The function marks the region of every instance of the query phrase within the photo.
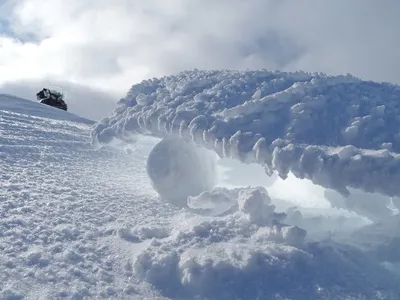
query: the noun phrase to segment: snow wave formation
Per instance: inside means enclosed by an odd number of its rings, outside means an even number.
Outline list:
[[[132,86],[126,96],[120,100],[112,115],[100,121],[92,130],[92,143],[96,146],[108,144],[116,139],[130,142],[135,134],[144,134],[160,137],[175,136],[212,150],[222,157],[234,158],[246,163],[254,162],[263,166],[269,175],[275,172],[285,179],[291,171],[296,177],[310,179],[313,183],[336,190],[345,196],[349,194],[348,187],[393,196],[400,196],[400,171],[400,131],[400,103],[400,88],[396,85],[364,81],[350,75],[330,76],[324,74],[300,72],[289,73],[263,70],[247,71],[218,70],[214,71],[192,70],[169,76],[147,80]]]

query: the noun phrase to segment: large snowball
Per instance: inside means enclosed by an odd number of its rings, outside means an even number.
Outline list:
[[[171,138],[161,140],[152,150],[147,161],[147,172],[154,188],[158,193],[162,199],[173,203],[180,206],[187,206],[187,196],[196,196],[205,191],[213,188],[216,180],[215,161],[213,157],[207,150],[198,148],[180,139]]]

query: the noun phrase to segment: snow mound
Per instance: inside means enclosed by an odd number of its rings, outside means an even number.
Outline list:
[[[277,213],[265,189],[261,188],[244,188],[237,191],[238,212],[219,218],[195,218],[191,219],[186,216],[178,216],[169,236],[158,239],[152,239],[150,245],[134,257],[131,264],[136,276],[154,286],[162,295],[172,299],[361,299],[395,299],[399,293],[397,286],[398,280],[393,273],[381,266],[378,261],[356,248],[329,242],[314,243],[305,241],[306,231],[296,226],[284,224],[286,213]]]
[[[400,155],[400,137],[398,129],[400,125],[400,88],[395,85],[363,81],[350,75],[338,76],[300,72],[290,73],[261,70],[251,71],[208,71],[192,70],[175,75],[147,80],[133,86],[124,98],[120,100],[112,115],[100,121],[92,132],[92,144],[99,147],[117,139],[130,142],[135,134],[147,134],[162,138],[171,136],[178,137],[214,151],[222,157],[230,157],[246,163],[257,163],[265,167],[267,174],[278,173],[281,178],[286,178],[291,171],[296,177],[309,179],[314,183],[337,191],[343,195],[349,195],[348,187],[393,196],[400,195]]]

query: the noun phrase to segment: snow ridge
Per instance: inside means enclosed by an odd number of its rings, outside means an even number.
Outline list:
[[[263,70],[247,71],[218,70],[214,71],[193,70],[182,72],[176,75],[150,79],[132,86],[125,98],[121,99],[112,115],[100,121],[92,132],[92,144],[99,147],[117,139],[130,142],[135,134],[146,134],[159,137],[176,136],[214,151],[222,157],[234,158],[246,163],[255,162],[265,167],[267,174],[277,173],[285,179],[290,171],[298,178],[306,178],[319,185],[336,190],[345,195],[349,194],[347,187],[355,188],[370,192],[376,192],[391,196],[400,195],[400,187],[397,183],[400,179],[400,159],[398,154],[400,150],[400,120],[398,116],[400,112],[400,87],[392,84],[363,81],[350,75],[330,76],[324,74],[300,72],[290,73]]]

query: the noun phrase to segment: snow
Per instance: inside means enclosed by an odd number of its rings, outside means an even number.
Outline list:
[[[31,101],[27,102],[25,99],[6,94],[0,94],[0,108],[4,113],[17,115],[16,114],[23,116],[21,118],[30,119],[36,119],[36,117],[59,120],[66,121],[74,121],[79,123],[88,124],[94,124],[95,122],[91,120],[67,112],[63,114],[60,114],[59,110],[51,107],[44,109],[41,105],[37,105],[37,103]],[[7,129],[4,126],[3,130]]]
[[[388,159],[397,160],[395,104],[389,100],[397,95],[397,88],[386,84],[364,83],[350,76],[336,78],[300,73],[291,74],[261,71],[242,72],[220,71],[206,72],[192,71],[135,85],[110,117],[98,123],[48,106],[8,95],[0,95],[0,299],[330,299],[400,299],[398,266],[400,259],[398,252],[399,226],[398,216],[383,209],[389,202],[396,207],[399,198],[387,196],[395,190],[387,181],[396,180],[395,166],[386,176],[383,171]],[[208,169],[195,168],[199,173],[212,178],[212,186],[198,195],[189,195],[186,206],[167,201],[156,192],[153,178],[148,173],[149,165],[161,168],[150,157],[162,137],[183,138],[192,148],[194,140],[198,146],[231,157],[216,160],[215,174]],[[371,117],[357,123],[340,114],[334,124],[325,103],[345,101],[344,94],[356,102],[350,91],[374,100],[377,104],[362,103],[362,109],[346,108],[357,114],[371,112]],[[352,148],[340,138],[341,129],[351,124],[364,132],[379,127],[381,139],[373,141],[366,136],[356,136]],[[363,188],[365,179],[377,192],[365,204],[361,200],[367,193],[353,188],[356,182]],[[333,178],[349,187],[350,198],[328,189]],[[306,119],[304,114],[311,116],[314,109],[330,119],[323,122],[319,119]],[[188,178],[188,162],[182,161],[176,168]],[[279,171],[284,180],[272,174],[269,179],[262,168]],[[367,166],[383,166],[368,178]],[[350,160],[358,161],[358,169],[351,169]],[[294,163],[299,151],[306,153],[298,162]],[[181,178],[181,185],[174,183],[178,191],[185,183],[185,178]],[[312,178],[299,180],[302,171]],[[301,115],[290,121],[291,111]],[[319,127],[314,133],[313,123],[318,121]],[[179,158],[180,147],[172,149]],[[293,96],[287,89],[296,89]],[[336,167],[334,162],[347,164]],[[348,169],[352,174],[339,173]],[[260,145],[253,149],[254,140]],[[332,91],[342,90],[339,96]],[[271,131],[267,124],[276,126]],[[333,156],[335,161],[324,160]],[[239,161],[252,163],[241,165]]]
[[[230,157],[246,163],[257,163],[266,168],[268,174],[276,171],[281,178],[286,178],[290,172],[298,178],[311,180],[315,184],[335,190],[344,195],[348,195],[351,188],[393,196],[399,196],[400,164],[400,137],[398,129],[400,125],[400,87],[395,85],[363,81],[350,75],[330,76],[322,74],[271,72],[265,70],[249,71],[207,71],[193,70],[165,77],[150,79],[134,85],[124,98],[120,100],[112,115],[102,120],[92,133],[93,145],[100,146],[116,139],[126,140],[137,134],[147,134],[158,137],[176,136],[193,142],[197,145],[214,151],[222,157]]]
[[[97,121],[109,115],[115,107],[115,95],[111,95],[104,91],[94,90],[87,86],[69,82],[60,82],[49,79],[50,80],[21,80],[17,82],[0,82],[0,94],[8,94],[37,102],[36,93],[44,88],[54,89],[62,93],[68,106],[68,112],[75,114],[77,114],[82,117]]]
[[[133,199],[148,198],[146,190],[151,191],[146,181],[145,164],[130,155],[104,150],[94,152],[89,143],[90,131],[94,122],[60,110],[26,100],[1,95],[0,100],[0,281],[0,299],[80,299],[85,296],[108,298],[110,294],[128,295],[122,290],[132,290],[127,277],[118,278],[118,258],[109,246],[120,239],[114,233],[116,229],[128,217],[135,223],[138,204],[130,205]],[[137,172],[134,180],[129,172],[121,172],[125,167]],[[156,214],[157,208],[147,207]]]
[[[188,196],[196,196],[206,190],[212,189],[215,184],[215,167],[213,157],[201,149],[192,146],[179,139],[164,139],[153,148],[150,153],[147,160],[147,172],[154,188],[163,200],[169,201],[177,205],[186,206]],[[182,186],[182,181],[186,182]]]

